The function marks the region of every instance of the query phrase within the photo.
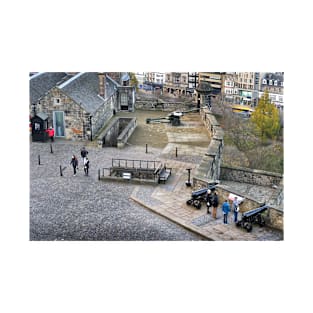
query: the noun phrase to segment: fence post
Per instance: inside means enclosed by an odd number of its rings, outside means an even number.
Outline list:
[[[60,176],[63,176],[62,170],[62,166],[60,164]]]
[[[53,153],[52,144],[50,144],[50,152]]]
[[[38,165],[41,165],[40,160],[40,155],[38,155]]]
[[[146,144],[146,152],[144,153],[148,153],[148,144]]]
[[[100,168],[98,171],[98,180],[100,180]]]
[[[177,158],[178,152],[178,148],[176,146],[176,151],[175,154]]]

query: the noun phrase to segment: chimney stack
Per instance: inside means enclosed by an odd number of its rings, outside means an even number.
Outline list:
[[[106,76],[104,72],[98,72],[99,84],[99,95],[104,98],[105,98],[105,94],[106,80]]]

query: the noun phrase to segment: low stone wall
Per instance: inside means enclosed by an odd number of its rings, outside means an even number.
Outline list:
[[[221,170],[220,177],[221,180],[236,181],[251,184],[263,186],[267,186],[271,187],[275,185],[278,186],[281,182],[283,177],[281,174],[263,171],[261,170],[252,169],[239,167],[235,167],[221,166]]]
[[[207,150],[195,173],[193,177],[193,183],[197,185],[198,181],[208,183],[213,182],[219,179],[223,147],[224,143],[223,142],[224,133],[218,122],[216,120],[215,116],[206,108],[200,108],[200,115],[212,139],[211,140]]]
[[[137,125],[137,118],[128,118],[116,117],[111,120],[109,124],[102,130],[98,137],[98,146],[100,147],[111,146],[115,146],[119,148],[123,147],[135,129]]]
[[[178,102],[166,102],[159,99],[142,99],[140,100],[136,100],[135,105],[135,109],[138,110],[143,110],[162,111],[166,111],[170,112],[175,111],[186,111],[194,108],[194,104],[192,103]]]
[[[137,119],[135,118],[127,118],[127,124],[126,126],[121,133],[117,138],[117,147],[119,148],[123,148],[125,144],[126,144],[129,137],[131,136],[137,125]],[[126,118],[123,119],[126,120]]]

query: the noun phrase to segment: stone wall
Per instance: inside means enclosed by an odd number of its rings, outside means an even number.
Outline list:
[[[234,181],[256,185],[272,187],[276,185],[268,204],[271,207],[267,211],[266,224],[277,229],[283,230],[283,176],[279,174],[245,168],[234,168],[221,166],[223,147],[223,140],[224,134],[222,129],[216,119],[207,108],[201,108],[200,113],[201,117],[212,139],[204,156],[193,177],[193,184],[194,190],[202,188],[206,188],[209,184],[217,182],[221,179],[230,181]],[[240,196],[246,199],[240,206],[241,213],[261,206],[263,204],[247,195],[235,193]],[[216,187],[219,197],[220,207],[224,200],[228,198],[229,193],[234,193],[229,187],[219,184]]]
[[[194,108],[194,104],[192,103],[178,102],[166,102],[162,100],[157,98],[153,99],[138,99],[137,97],[135,104],[135,108],[138,110],[148,110],[159,111],[159,110],[171,112],[176,111],[187,111]]]
[[[119,123],[123,122],[123,126],[119,135],[117,138],[117,147],[120,148],[124,147],[129,137],[131,136],[137,125],[137,119],[135,118],[120,118],[121,122]]]
[[[49,115],[49,126],[53,126],[53,111],[64,111],[65,137],[67,139],[86,139],[87,135],[90,131],[89,114],[80,106],[57,88],[53,88],[50,92],[40,99],[40,102],[37,106],[37,112],[43,112]]]
[[[210,134],[211,140],[206,153],[203,158],[194,174],[193,179],[194,184],[198,184],[198,181],[203,182],[210,183],[219,180],[220,173],[220,169],[222,157],[223,145],[223,141],[224,133],[218,122],[216,120],[215,116],[206,108],[200,108],[200,115],[207,129]]]
[[[59,89],[55,87],[41,99],[39,104],[37,106],[37,112],[43,112],[49,115],[49,126],[53,126],[53,111],[64,111],[65,139],[80,140],[90,140],[91,132],[93,137],[96,137],[97,132],[102,129],[105,124],[110,120],[113,115],[113,110],[116,104],[116,95],[114,94],[105,100],[103,104],[96,110],[98,111],[92,113],[92,119],[90,124],[90,113],[85,110],[82,106],[74,101]]]
[[[275,185],[277,186],[281,183],[283,176],[277,173],[268,172],[260,170],[246,168],[236,167],[221,166],[221,171],[220,178],[221,180],[236,181],[251,184],[263,186],[269,186],[271,187]]]

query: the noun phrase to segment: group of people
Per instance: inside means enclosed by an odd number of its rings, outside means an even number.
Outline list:
[[[89,160],[87,156],[88,152],[85,148],[84,146],[81,150],[81,154],[83,165],[85,175],[88,176],[89,172]],[[72,155],[72,159],[71,160],[70,165],[72,165],[74,173],[73,176],[76,176],[77,171],[78,167],[78,160],[76,156],[74,155]]]
[[[212,217],[216,219],[217,210],[219,203],[218,195],[216,191],[214,191],[214,193],[209,189],[208,188],[206,200],[207,204],[207,214],[211,214],[210,209],[212,206]],[[231,209],[230,205],[227,199],[226,199],[222,205],[223,219],[224,224],[228,224],[228,214],[230,213]],[[234,199],[232,203],[232,209],[234,216],[234,222],[236,223],[238,218],[239,206],[239,202],[237,197],[234,197]]]

